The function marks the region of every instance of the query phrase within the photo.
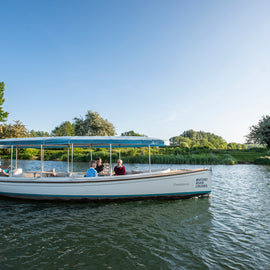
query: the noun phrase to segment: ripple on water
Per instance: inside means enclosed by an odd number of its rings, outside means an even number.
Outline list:
[[[8,200],[0,199],[0,269],[15,269],[19,264],[21,269],[171,269],[268,269],[270,264],[270,244],[269,233],[270,215],[269,211],[270,193],[270,170],[265,167],[238,165],[236,166],[213,166],[213,194],[212,199],[194,199],[158,202],[154,201],[115,203],[56,203],[50,202],[44,203]]]

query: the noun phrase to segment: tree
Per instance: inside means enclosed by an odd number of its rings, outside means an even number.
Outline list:
[[[117,133],[115,133],[115,128],[112,123],[110,123],[107,119],[103,119],[97,112],[92,112],[90,109],[85,116],[85,119],[81,118],[74,118],[75,122],[75,135],[78,136],[113,136]]]
[[[75,134],[75,123],[72,124],[68,121],[63,122],[60,126],[59,126],[55,128],[52,132],[52,136],[74,136]]]
[[[135,136],[148,137],[146,135],[137,133],[132,130],[130,131],[128,131],[121,134],[121,136]]]
[[[172,137],[169,139],[171,147],[172,146],[178,146],[185,145],[185,147],[189,147],[190,148],[193,143],[194,145],[194,142],[189,138],[188,137],[184,138],[184,137],[180,135],[181,136],[176,136]],[[183,143],[185,144],[182,144]]]
[[[260,144],[265,145],[269,148],[270,148],[270,116],[268,115],[264,116],[263,116],[261,120],[259,120],[258,124],[250,127],[250,133],[246,136],[248,144],[249,143],[256,143]]]
[[[4,96],[5,85],[4,82],[0,82],[0,122],[5,122],[7,119],[9,113],[8,112],[4,112],[4,111],[2,106],[5,101]]]
[[[0,139],[11,138],[29,137],[29,133],[25,126],[18,120],[17,122],[16,120],[14,125],[8,124],[4,124],[0,125]]]
[[[229,143],[227,147],[229,148],[227,149],[236,150],[240,150],[248,148],[246,147],[248,146],[238,143],[232,142],[230,143]]]
[[[30,132],[30,136],[33,137],[50,137],[50,134],[48,132],[44,131],[39,131],[31,130]]]
[[[214,149],[225,149],[227,148],[227,144],[225,140],[221,137],[211,133],[207,132],[199,131],[195,131],[191,129],[191,130],[184,131],[181,135],[170,138],[170,145],[174,146],[178,146],[185,142],[188,146],[193,148],[200,147]]]

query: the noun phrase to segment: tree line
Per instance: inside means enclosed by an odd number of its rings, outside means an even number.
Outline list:
[[[38,131],[32,130],[28,131],[24,124],[18,120],[13,124],[5,123],[7,121],[9,113],[4,111],[3,106],[5,101],[4,96],[5,86],[4,82],[0,82],[0,123],[0,139],[8,138],[29,137],[65,136],[114,136],[116,133],[114,125],[107,120],[102,118],[99,113],[89,110],[84,117],[74,117],[73,122],[65,121],[53,129],[50,133],[46,131]],[[220,136],[208,132],[200,131],[195,131],[191,129],[186,131],[185,131],[178,136],[171,137],[169,140],[171,146],[178,147],[186,150],[191,149],[245,149],[248,147],[246,144],[228,143]],[[250,127],[250,132],[246,137],[248,143],[258,144],[266,146],[270,149],[270,116],[267,115],[262,117],[258,124]],[[146,136],[146,135],[137,133],[132,130],[121,133],[121,136]]]

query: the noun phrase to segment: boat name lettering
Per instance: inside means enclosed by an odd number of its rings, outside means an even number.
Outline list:
[[[208,178],[197,178],[196,181],[196,186],[194,187],[199,188],[206,188],[208,186],[207,183],[204,182],[208,181]]]

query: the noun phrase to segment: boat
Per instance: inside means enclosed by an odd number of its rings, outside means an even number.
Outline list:
[[[11,156],[10,161],[11,166],[9,176],[0,176],[0,196],[21,199],[42,200],[79,201],[83,200],[92,201],[107,201],[130,200],[155,199],[174,199],[196,197],[209,197],[211,194],[211,168],[173,170],[169,169],[156,171],[151,170],[151,147],[160,147],[165,146],[164,140],[146,137],[124,136],[73,136],[69,137],[44,137],[0,139],[0,148],[10,149]],[[110,156],[109,169],[107,174],[103,176],[93,177],[85,177],[85,172],[73,172],[73,149],[76,147],[87,147],[92,155],[92,148],[108,148],[110,152]],[[119,158],[121,153],[120,149],[129,147],[148,147],[149,153],[149,171],[133,171],[129,172],[125,175],[114,176],[112,172],[112,148],[119,148]],[[67,153],[67,172],[44,171],[44,149],[57,149],[59,148],[66,149]],[[25,171],[17,167],[18,148],[40,148],[40,171]]]

